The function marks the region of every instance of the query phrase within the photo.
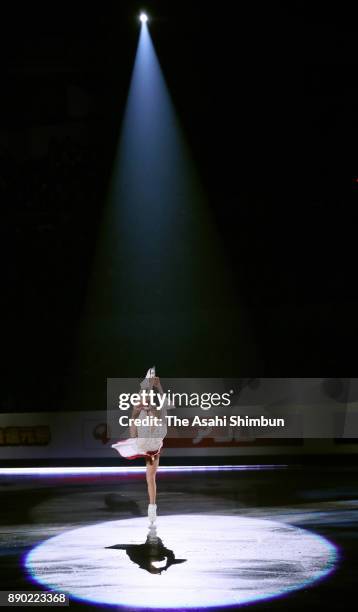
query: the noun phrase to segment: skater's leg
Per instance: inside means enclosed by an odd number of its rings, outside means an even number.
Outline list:
[[[159,454],[154,457],[146,457],[146,477],[148,490],[149,504],[156,504],[156,474],[159,463]]]
[[[147,467],[146,474],[148,490],[149,501],[148,510],[148,517],[151,524],[155,524],[157,514],[156,497],[156,473],[159,462],[159,454],[155,457],[147,458]]]

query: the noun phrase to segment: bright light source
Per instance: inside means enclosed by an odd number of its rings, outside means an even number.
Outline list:
[[[144,13],[142,12],[140,15],[139,20],[140,18],[141,23],[145,24],[148,20],[148,16]]]

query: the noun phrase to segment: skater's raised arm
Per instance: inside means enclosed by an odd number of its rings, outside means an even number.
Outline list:
[[[151,379],[152,381],[152,386],[156,388],[158,392],[158,394],[163,395],[164,392],[161,384],[160,379],[157,375]]]
[[[170,409],[175,409],[176,407],[174,403],[169,399],[168,394],[166,394],[163,390],[159,377],[155,376],[157,377],[153,377],[152,382],[153,380],[153,384],[152,386],[156,388],[158,397],[159,396],[165,396],[163,406],[163,408]]]

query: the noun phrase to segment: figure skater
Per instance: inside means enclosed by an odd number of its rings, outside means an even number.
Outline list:
[[[159,463],[160,452],[163,445],[163,440],[167,433],[166,416],[166,409],[170,404],[166,401],[160,411],[157,410],[156,406],[150,403],[149,395],[143,400],[146,402],[133,407],[132,417],[141,420],[148,416],[156,417],[160,424],[151,426],[143,425],[136,426],[132,424],[130,427],[130,438],[125,440],[121,440],[111,446],[122,456],[131,460],[142,456],[146,461],[146,477],[148,492],[149,503],[148,508],[148,517],[151,524],[155,523],[157,514],[156,495],[156,474]],[[157,395],[163,396],[163,391],[159,377],[155,375],[155,367],[149,369],[144,380],[140,384],[141,393],[154,389]]]

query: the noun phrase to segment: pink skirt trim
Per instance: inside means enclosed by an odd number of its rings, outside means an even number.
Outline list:
[[[125,440],[121,440],[111,445],[121,456],[127,459],[133,459],[143,457],[155,456],[159,454],[163,444],[163,442],[159,440],[156,440],[154,446],[155,450],[153,450],[153,440],[148,439],[147,444],[143,444],[143,438],[140,444],[138,442],[138,438],[130,438]]]

